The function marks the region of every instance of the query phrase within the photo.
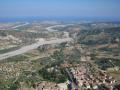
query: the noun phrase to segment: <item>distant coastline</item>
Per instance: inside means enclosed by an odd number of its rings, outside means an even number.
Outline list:
[[[113,22],[120,22],[120,19],[116,18],[108,18],[104,17],[106,18],[94,17],[95,18],[91,17],[0,17],[0,22],[21,22],[30,21],[28,22],[37,21],[67,21],[65,22],[70,21],[94,21],[92,22],[97,21],[101,21],[99,22],[103,21],[107,21],[110,22],[108,21]]]

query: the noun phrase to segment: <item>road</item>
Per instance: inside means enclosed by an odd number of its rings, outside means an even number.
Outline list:
[[[65,70],[67,72],[68,76],[72,82],[73,81],[73,77],[74,79],[73,74],[72,76],[70,72],[67,67]]]

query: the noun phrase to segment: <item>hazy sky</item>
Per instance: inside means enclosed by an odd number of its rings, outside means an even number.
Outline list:
[[[0,17],[30,17],[34,16],[35,17],[39,16],[52,17],[69,17],[73,16],[80,17],[98,17],[115,18],[119,18],[120,20],[120,0],[0,0]]]

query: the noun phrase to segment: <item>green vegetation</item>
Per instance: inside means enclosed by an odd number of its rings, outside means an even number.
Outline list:
[[[19,49],[19,45],[18,47],[14,47],[5,49],[0,50],[0,54],[1,54],[12,51],[18,49]]]
[[[64,59],[64,54],[62,49],[56,51],[53,53],[54,54],[49,57],[51,58],[46,58],[46,60],[42,60],[42,65],[44,62],[44,67],[41,69],[39,71],[40,76],[44,77],[43,78],[43,79],[51,81],[51,82],[62,83],[66,81],[66,78],[64,69],[60,68],[60,65],[63,63]]]
[[[51,82],[60,83],[64,83],[66,81],[67,77],[65,76],[65,72],[62,68],[58,68],[54,67],[52,68],[42,68],[39,72],[40,76],[41,76],[46,80]]]
[[[16,56],[11,58],[7,59],[8,61],[1,62],[1,64],[5,64],[4,65],[9,62],[9,64],[13,64],[14,66],[14,64],[23,65],[18,68],[22,69],[19,71],[15,71],[20,73],[20,75],[16,77],[16,76],[13,78],[8,78],[10,79],[5,80],[0,79],[0,85],[3,85],[0,88],[0,89],[5,90],[15,90],[20,87],[20,82],[22,82],[29,87],[35,87],[37,83],[38,83],[43,80],[47,80],[53,82],[59,83],[64,82],[66,81],[66,77],[65,74],[64,69],[60,68],[60,64],[63,63],[64,59],[64,54],[62,49],[60,50],[58,50],[53,53],[54,54],[49,57],[44,57],[36,60],[30,61],[28,61],[28,57],[27,57],[23,55]],[[50,72],[49,71],[50,67],[51,68],[55,68]],[[31,69],[29,71],[29,67],[30,65]],[[2,73],[4,73],[3,70]],[[17,70],[16,67],[15,69]],[[10,75],[8,76],[10,77]],[[3,75],[2,77],[4,77]]]
[[[120,64],[120,60],[119,59],[107,58],[102,58],[98,59],[98,57],[95,61],[95,62],[101,69],[106,70],[108,68],[112,68],[118,66],[119,68]]]
[[[2,61],[0,61],[1,63],[5,63],[8,62],[6,63],[11,62],[19,62],[24,61],[28,59],[28,57],[23,55],[18,55],[4,60]]]

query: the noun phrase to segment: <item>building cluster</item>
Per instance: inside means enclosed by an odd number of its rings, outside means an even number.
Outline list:
[[[114,86],[115,84],[116,86],[116,81],[113,77],[108,75],[104,72],[101,72],[101,71],[95,76],[86,72],[88,71],[85,69],[86,68],[82,66],[82,67],[74,69],[72,67],[71,72],[73,73],[74,79],[75,77],[78,82],[78,86],[79,88],[75,90],[79,90],[80,87],[80,90],[113,90]]]

